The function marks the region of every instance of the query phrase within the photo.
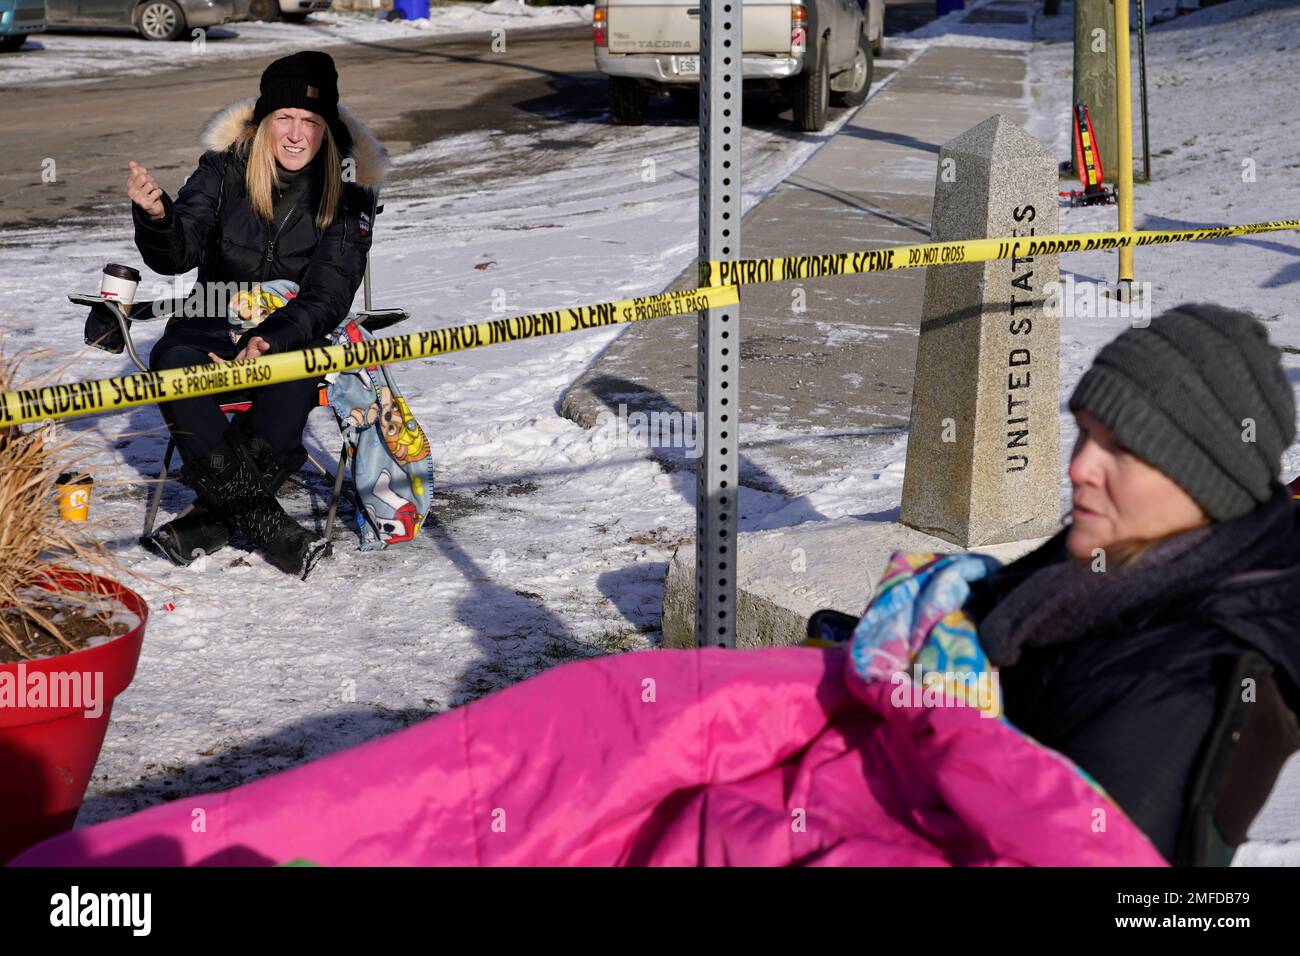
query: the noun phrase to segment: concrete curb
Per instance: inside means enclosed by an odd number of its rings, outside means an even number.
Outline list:
[[[843,518],[831,521],[813,522],[776,530],[740,534],[737,588],[737,646],[747,648],[795,645],[804,640],[807,618],[817,610],[828,608],[857,616],[862,612],[890,556],[897,551],[954,553],[953,544],[891,521],[869,521],[856,518]],[[694,648],[696,583],[694,542],[681,546],[671,560],[665,584],[662,619],[663,647]],[[1040,546],[1047,538],[1034,539],[970,549],[1007,563]]]

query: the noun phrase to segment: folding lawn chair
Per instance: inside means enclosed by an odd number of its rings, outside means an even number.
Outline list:
[[[169,318],[183,307],[184,300],[175,298],[136,303],[130,307],[129,315],[118,302],[100,296],[73,293],[68,299],[75,304],[93,307],[106,307],[113,316],[122,335],[122,347],[115,348],[101,341],[87,343],[116,354],[124,349],[141,372],[150,371],[146,362],[142,361],[135,349],[129,322]],[[403,309],[373,309],[372,301],[370,266],[368,258],[363,280],[364,309],[351,314],[360,326],[373,333],[406,320],[409,314]],[[158,479],[151,491],[141,541],[151,534],[176,445],[170,434]],[[344,441],[333,480],[333,487],[325,526],[326,554],[332,554],[331,534],[341,493],[350,446]],[[221,410],[228,415],[245,412],[251,407],[251,399],[246,390],[222,393]],[[318,383],[319,407],[329,407],[327,395],[329,384],[323,377]],[[331,477],[327,468],[308,451],[308,460],[327,478]],[[376,208],[376,215],[383,210],[382,204]],[[195,505],[191,505],[182,515],[188,513]]]

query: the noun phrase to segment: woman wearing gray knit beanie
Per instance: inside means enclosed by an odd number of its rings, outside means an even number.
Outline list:
[[[978,621],[981,643],[999,669],[1007,718],[1035,739],[1067,755],[1095,778],[1172,863],[1226,864],[1267,798],[1288,755],[1300,746],[1300,509],[1280,480],[1281,456],[1296,438],[1294,391],[1261,322],[1248,314],[1201,303],[1173,308],[1144,327],[1128,329],[1102,349],[1069,400],[1080,430],[1069,467],[1073,506],[1066,528],[1041,547],[979,583],[968,608]]]

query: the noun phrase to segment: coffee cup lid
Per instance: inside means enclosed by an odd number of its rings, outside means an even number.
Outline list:
[[[114,263],[110,263],[104,267],[104,274],[128,281],[139,282],[141,278],[140,272],[132,267]]]
[[[81,472],[63,472],[59,476],[55,484],[93,484],[93,477],[87,473]]]

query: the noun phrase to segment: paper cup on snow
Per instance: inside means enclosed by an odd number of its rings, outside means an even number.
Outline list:
[[[56,483],[59,489],[59,505],[62,518],[68,521],[87,521],[93,478],[86,473],[66,472],[59,476]]]
[[[109,264],[104,267],[101,285],[101,298],[118,302],[125,309],[129,309],[133,302],[141,277],[140,272],[133,268],[117,264]]]

